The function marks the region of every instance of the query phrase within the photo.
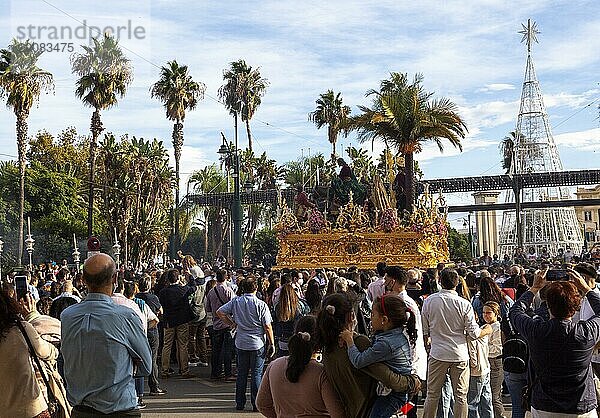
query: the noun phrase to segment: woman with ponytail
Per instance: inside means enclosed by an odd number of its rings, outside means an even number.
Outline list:
[[[357,368],[352,365],[349,354],[340,337],[343,333],[361,353],[372,345],[368,337],[354,333],[356,321],[354,311],[354,304],[349,293],[337,293],[326,297],[323,301],[323,309],[319,314],[317,322],[319,343],[323,351],[323,363],[328,376],[346,409],[346,416],[353,417],[369,417],[376,400],[378,382],[397,393],[412,393],[420,390],[420,381],[417,376],[412,376],[408,367],[408,373],[403,375],[404,367],[399,374],[382,361],[372,363],[362,368]],[[410,332],[408,324],[407,329],[412,338],[417,336]],[[386,309],[388,300],[386,295]]]
[[[317,348],[316,339],[316,319],[312,316],[305,316],[298,320],[294,333],[289,339],[288,343],[289,355],[276,359],[269,364],[261,382],[256,401],[257,408],[263,415],[269,418],[282,418],[302,416],[321,417],[345,417],[344,409],[326,374],[323,366],[316,361]]]

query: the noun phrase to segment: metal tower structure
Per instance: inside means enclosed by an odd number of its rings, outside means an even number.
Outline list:
[[[522,209],[522,202],[549,202],[569,199],[570,195],[568,188],[559,186],[544,186],[531,188],[516,188],[506,194],[506,202],[516,202],[516,211],[504,211],[500,231],[499,243],[501,256],[505,254],[513,255],[517,247],[523,247],[526,253],[533,246],[538,253],[545,247],[552,254],[556,254],[559,248],[565,249],[569,247],[576,253],[580,252],[583,242],[579,224],[573,207],[552,207],[536,209]],[[562,172],[563,168],[552,134],[539,83],[536,76],[531,53],[532,44],[537,42],[537,24],[529,19],[519,33],[523,34],[522,40],[527,46],[527,60],[521,97],[520,109],[517,120],[516,129],[512,134],[513,144],[513,156],[509,173],[511,176],[531,173]]]

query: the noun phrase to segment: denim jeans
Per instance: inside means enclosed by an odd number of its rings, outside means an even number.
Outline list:
[[[527,384],[527,373],[515,373],[505,372],[505,381],[507,385],[511,398],[512,406],[512,418],[524,418],[525,414],[525,411],[523,411],[521,406],[522,396],[523,387]]]
[[[151,392],[155,392],[159,389],[158,372],[158,362],[159,338],[159,333],[157,327],[148,329],[147,336],[148,341],[151,349],[152,359],[152,369],[148,379],[148,385]]]
[[[490,384],[490,372],[481,376],[471,376],[470,379],[469,389],[467,397],[468,407],[468,418],[494,418],[491,389]]]
[[[227,377],[232,375],[232,340],[229,328],[217,330],[212,330],[212,342],[211,365],[211,377],[215,378],[221,376],[224,368],[224,373]]]
[[[397,413],[396,412],[404,406],[408,400],[408,397],[406,393],[392,392],[385,396],[377,396],[377,397],[374,403],[370,414],[370,418],[389,418]]]
[[[134,381],[135,385],[136,393],[138,397],[142,397],[144,392],[144,378],[143,376],[141,377],[134,377]]]
[[[454,409],[454,399],[450,376],[446,374],[446,379],[443,385],[441,390],[441,394],[436,415],[436,418],[454,418],[453,407]]]
[[[256,406],[256,396],[262,379],[262,375],[265,359],[265,346],[257,350],[247,350],[237,349],[237,360],[238,370],[236,382],[236,405],[237,409],[243,409],[246,402],[246,393],[248,374],[250,374],[251,382],[251,402],[254,409]]]

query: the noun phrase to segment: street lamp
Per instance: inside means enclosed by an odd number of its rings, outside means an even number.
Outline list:
[[[80,254],[81,254],[78,250],[76,238],[75,234],[73,234],[74,250],[72,254],[74,263],[75,263],[76,267],[76,272],[79,273],[80,261]]]
[[[32,265],[32,255],[34,248],[34,244],[35,240],[33,239],[31,234],[28,234],[28,238],[25,240],[26,248],[27,251],[29,256],[29,268],[31,272],[33,270]]]
[[[121,247],[117,240],[115,243],[112,247],[114,256],[115,256],[115,260],[117,268],[118,270],[120,266],[120,257]]]
[[[242,212],[240,192],[240,174],[239,159],[237,123],[237,114],[236,112],[235,123],[235,145],[228,145],[225,136],[221,133],[223,141],[218,151],[222,158],[225,159],[233,157],[233,168],[234,192],[231,209],[233,228],[233,237],[234,261],[235,267],[242,267],[242,239],[241,235],[242,221]]]

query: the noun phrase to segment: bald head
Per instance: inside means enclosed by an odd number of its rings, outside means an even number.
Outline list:
[[[106,287],[112,283],[112,279],[116,271],[116,266],[114,260],[106,254],[100,253],[88,258],[84,264],[83,271],[83,278],[88,287],[96,289],[97,288]]]

